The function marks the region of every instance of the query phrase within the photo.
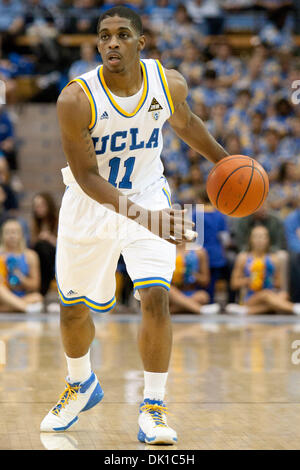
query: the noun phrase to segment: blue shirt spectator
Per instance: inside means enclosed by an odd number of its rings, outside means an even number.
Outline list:
[[[92,70],[98,66],[101,61],[100,56],[98,60],[95,48],[91,43],[87,42],[81,45],[80,52],[81,58],[73,63],[70,68],[69,73],[69,81],[83,74]]]
[[[145,9],[145,13],[148,15],[153,28],[157,30],[159,29],[169,22],[173,17],[175,13],[176,9],[176,5],[174,3],[167,0],[156,0],[155,4],[150,7]]]
[[[24,17],[24,7],[21,1],[17,0],[0,0],[0,32],[13,32],[17,33],[22,29],[24,22],[23,15]]]
[[[10,117],[5,108],[1,107],[0,108],[0,148],[2,142],[9,138],[14,138],[15,136],[14,127]]]
[[[300,207],[287,216],[284,222],[286,238],[287,242],[288,250],[296,253],[300,253]]]

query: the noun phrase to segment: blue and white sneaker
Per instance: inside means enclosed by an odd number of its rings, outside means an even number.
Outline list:
[[[173,444],[177,442],[177,433],[173,429],[168,426],[166,417],[167,409],[163,401],[145,399],[143,403],[140,406],[140,413],[138,422],[139,424],[138,441],[149,444]]]
[[[60,397],[56,405],[50,410],[41,423],[40,431],[45,432],[58,432],[68,430],[78,419],[78,413],[89,410],[102,400],[104,393],[95,374],[92,372],[90,377],[85,382],[71,383],[68,382],[68,377],[66,380],[66,388]]]

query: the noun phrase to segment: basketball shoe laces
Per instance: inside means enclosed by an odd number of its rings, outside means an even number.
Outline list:
[[[150,414],[155,423],[155,427],[167,427],[167,425],[164,420],[165,420],[164,414],[170,414],[167,410],[166,406],[162,405],[152,404],[144,404],[146,405],[142,405],[141,410],[142,411]]]
[[[71,386],[68,382],[65,381],[66,385],[66,389],[64,391],[60,396],[58,402],[54,408],[53,407],[52,413],[57,416],[63,407],[64,408],[69,402],[69,400],[77,400],[77,393],[80,387],[79,385],[75,386]]]

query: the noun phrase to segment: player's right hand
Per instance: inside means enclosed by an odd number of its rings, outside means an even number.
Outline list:
[[[168,208],[157,211],[150,211],[149,230],[153,233],[173,244],[177,245],[186,242],[194,241],[197,237],[198,233],[193,231],[195,224],[186,218],[187,210],[181,210]]]

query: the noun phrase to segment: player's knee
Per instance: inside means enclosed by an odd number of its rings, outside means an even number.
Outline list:
[[[168,292],[163,288],[158,286],[154,286],[141,290],[144,292],[140,292],[143,313],[152,317],[160,319],[164,316],[169,315],[169,301]]]
[[[84,305],[80,304],[80,305],[69,306],[65,306],[61,305],[60,309],[60,313],[61,321],[65,323],[72,322],[78,322],[85,320],[90,313],[89,308]]]

